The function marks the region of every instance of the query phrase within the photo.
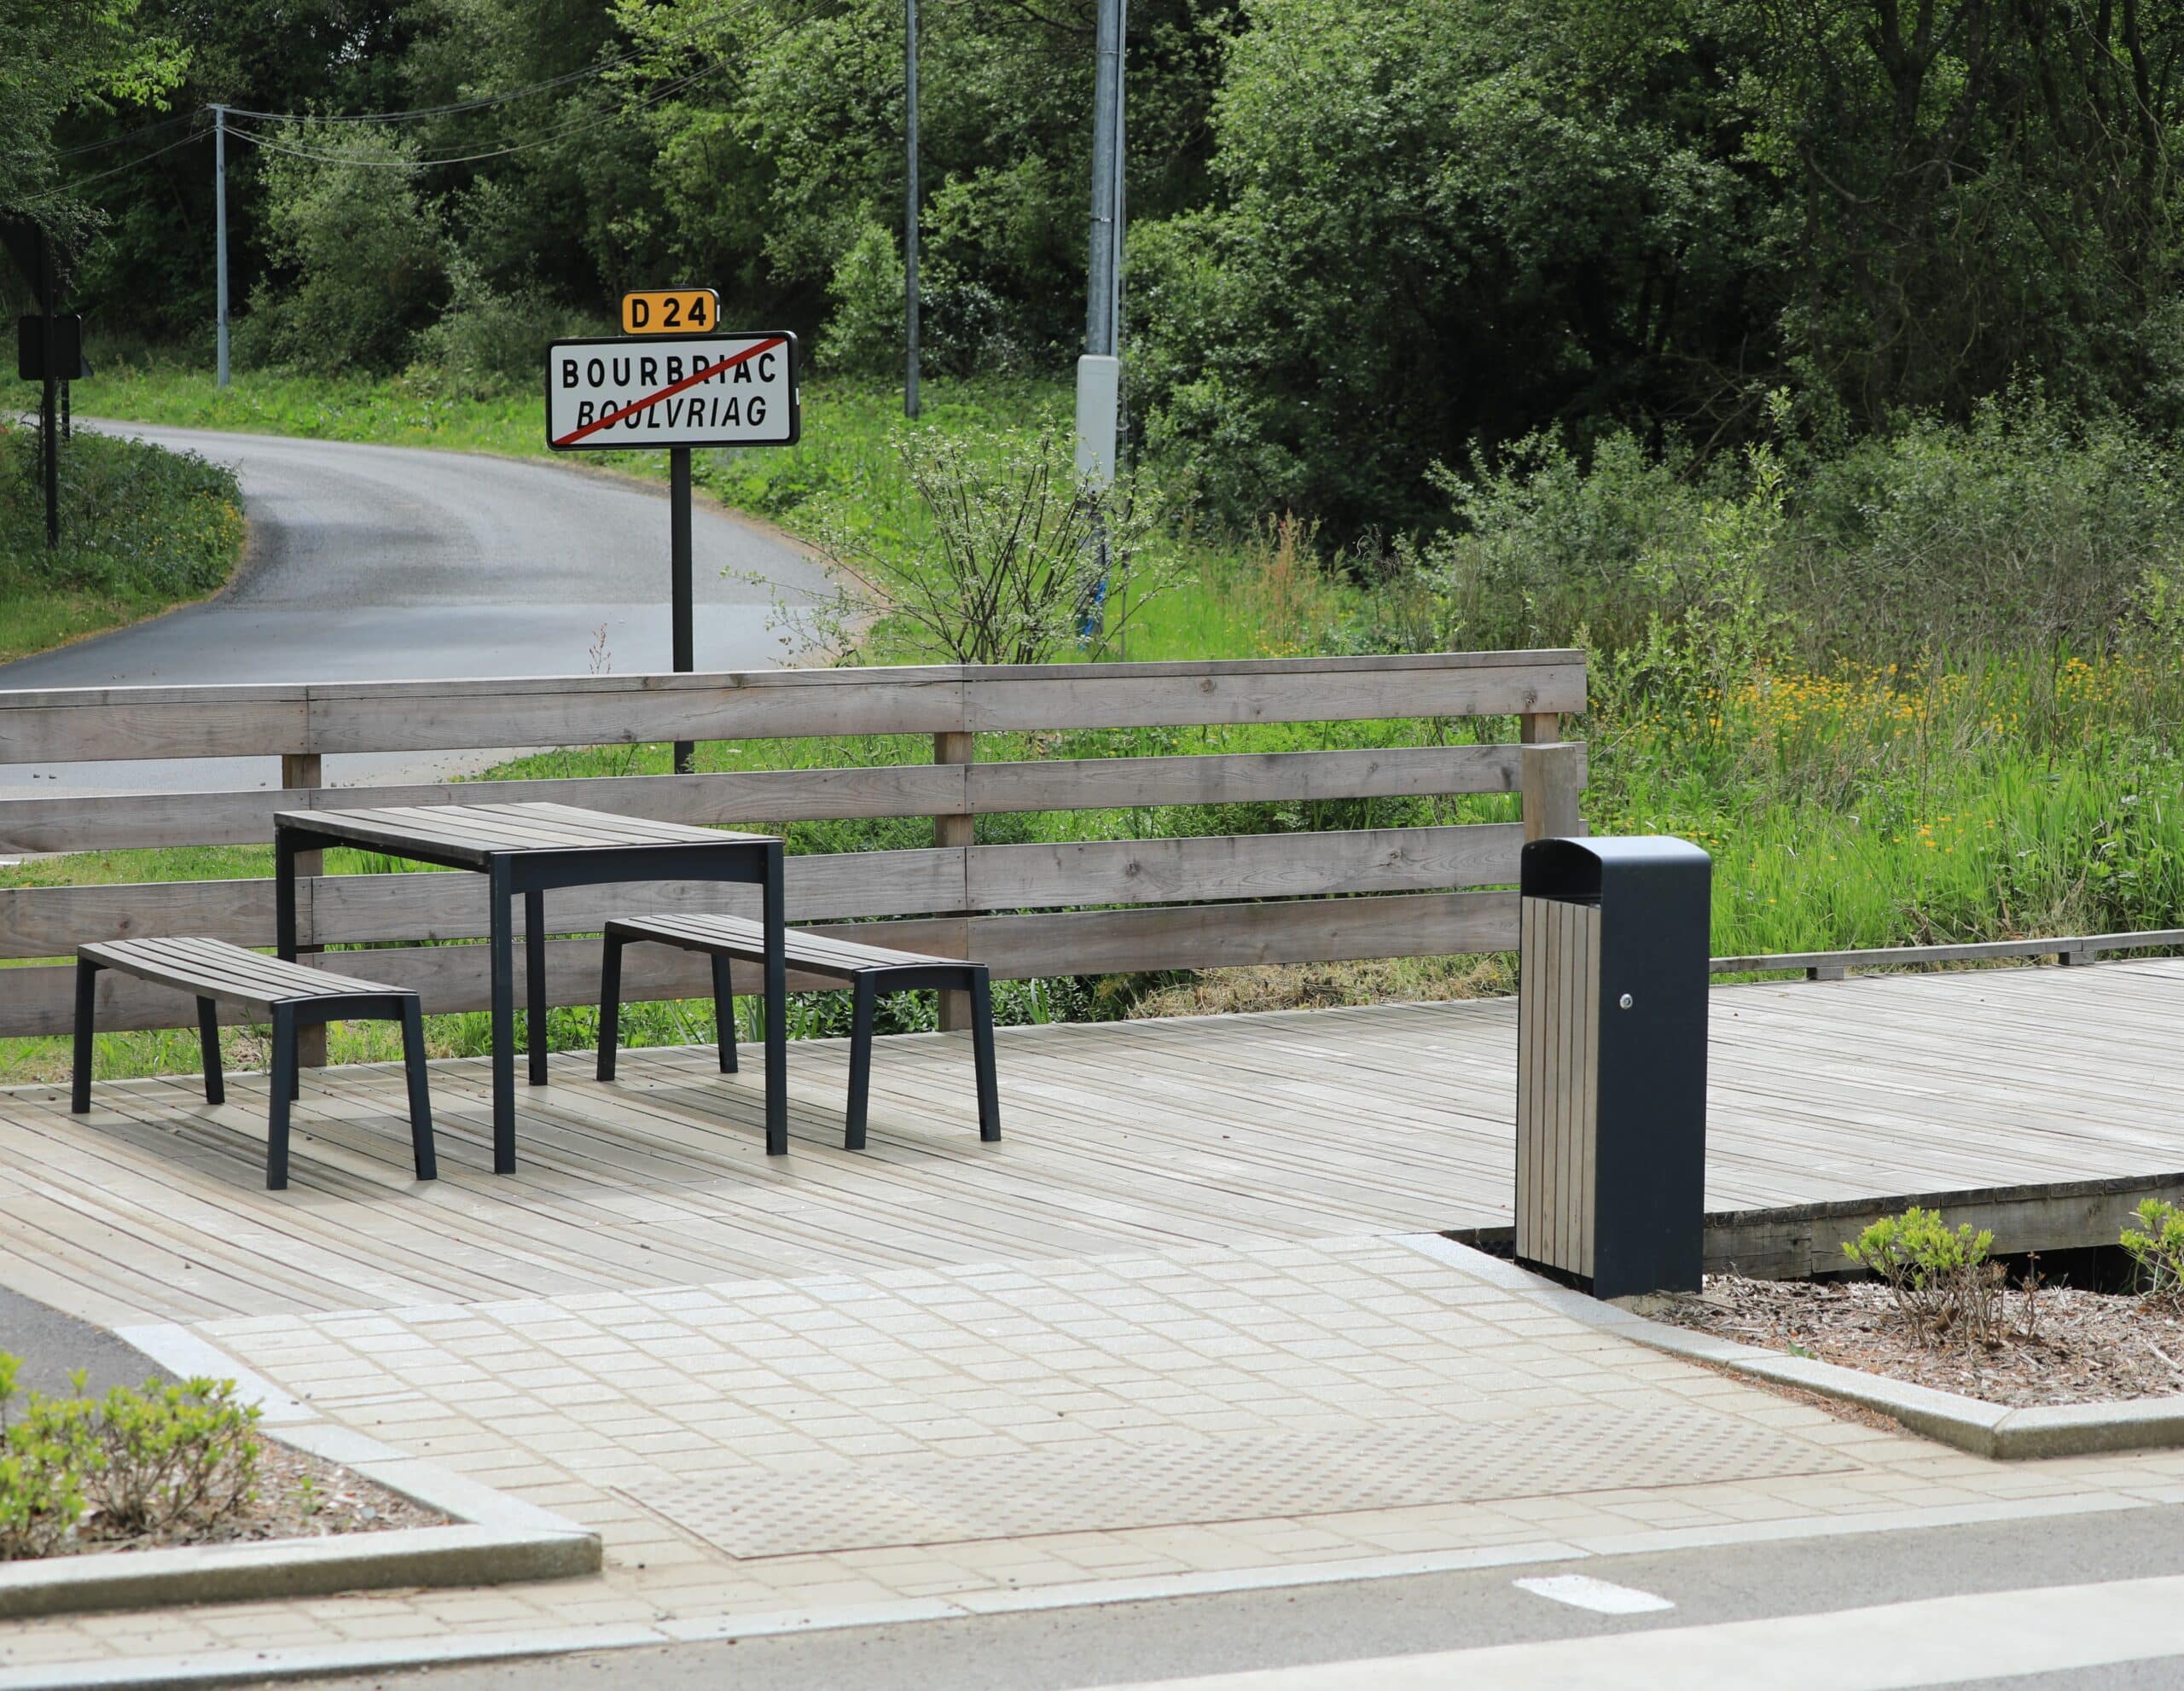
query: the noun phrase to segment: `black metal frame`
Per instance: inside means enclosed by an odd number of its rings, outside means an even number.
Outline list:
[[[291,1105],[300,1095],[296,1033],[300,1027],[346,1020],[392,1020],[402,1024],[415,1171],[420,1181],[437,1178],[420,997],[415,991],[391,988],[382,991],[332,994],[270,1005],[272,1059],[270,1090],[266,1187],[279,1191],[288,1185]],[[78,956],[73,1032],[71,1111],[80,1115],[90,1112],[97,974],[103,968],[131,973],[121,964]],[[209,1106],[225,1103],[224,1081],[218,1040],[217,1005],[225,995],[200,993],[196,996],[205,1094]]]
[[[514,848],[488,852],[483,871],[473,857],[421,843],[394,847],[376,841],[369,848],[414,861],[485,873],[488,882],[491,999],[494,1170],[511,1174],[516,1168],[514,1075],[513,899],[520,893],[525,898],[528,1084],[548,1084],[544,892],[568,888],[650,880],[697,880],[759,885],[767,952],[764,966],[768,1019],[766,1041],[766,1146],[769,1155],[787,1151],[785,928],[781,840],[723,835],[718,842],[671,842],[578,847]],[[298,944],[294,861],[299,853],[359,844],[351,837],[276,819],[276,948],[282,959],[294,960]]]
[[[871,1059],[878,997],[921,989],[967,991],[973,999],[972,1031],[981,1141],[992,1143],[1001,1137],[988,967],[977,962],[921,961],[917,963],[853,968],[846,965],[799,965],[812,971],[846,978],[852,994],[852,1032],[845,1145],[850,1151],[866,1148]],[[610,920],[604,933],[596,1078],[607,1083],[616,1077],[623,950],[630,944],[654,943],[706,954],[712,961],[720,1072],[737,1072],[730,965],[741,949],[699,939],[631,932],[623,924]],[[770,1002],[766,1025],[770,1046],[780,1018]]]

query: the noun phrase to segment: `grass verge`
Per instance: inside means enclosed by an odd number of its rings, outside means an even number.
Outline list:
[[[62,443],[59,460],[61,546],[46,545],[44,497],[37,428],[0,421],[0,663],[111,630],[212,592],[225,583],[241,560],[245,532],[239,489],[231,472],[189,455],[174,453],[142,443],[80,433]]]

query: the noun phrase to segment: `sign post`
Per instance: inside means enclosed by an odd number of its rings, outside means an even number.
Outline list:
[[[788,333],[693,334],[692,327],[717,323],[717,297],[710,288],[633,292],[623,300],[623,326],[642,338],[574,340],[549,345],[546,375],[546,432],[549,448],[559,451],[665,448],[671,455],[671,665],[677,674],[694,671],[691,451],[694,448],[793,445],[801,433],[794,336]],[[677,773],[694,771],[694,744],[678,741],[672,753]]]

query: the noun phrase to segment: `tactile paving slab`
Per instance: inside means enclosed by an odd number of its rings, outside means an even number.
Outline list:
[[[747,1558],[1396,1508],[1420,1505],[1799,1476],[1844,1471],[1854,1465],[1804,1439],[1698,1407],[1573,1408],[1487,1422],[1429,1417],[1333,1434],[1170,1438],[1093,1450],[954,1457],[928,1454],[863,1461],[839,1473],[775,1472],[748,1465],[731,1473],[625,1489],[625,1496],[730,1554]]]

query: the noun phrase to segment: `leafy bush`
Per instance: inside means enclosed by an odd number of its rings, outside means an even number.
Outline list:
[[[857,236],[835,264],[827,287],[832,308],[817,344],[816,363],[829,374],[876,375],[893,373],[903,363],[906,290],[905,265],[892,233],[869,218],[859,226]]]
[[[102,1398],[29,1397],[19,1419],[9,1416],[20,1359],[0,1351],[0,1560],[51,1554],[90,1511],[102,1531],[120,1537],[198,1531],[217,1525],[240,1510],[252,1496],[259,1451],[254,1427],[259,1410],[235,1401],[234,1382],[195,1379],[179,1385],[148,1379],[140,1392],[116,1386]]]
[[[1151,521],[1126,479],[1104,490],[1075,470],[1071,440],[1050,424],[1027,433],[970,428],[950,433],[909,425],[895,428],[892,442],[928,526],[931,539],[917,541],[880,523],[827,522],[819,543],[834,573],[832,594],[815,599],[777,600],[777,619],[805,643],[842,654],[853,650],[862,632],[877,627],[876,645],[892,656],[979,664],[1045,663],[1076,642],[1094,658],[1119,642],[1144,604],[1183,579],[1173,551],[1147,544]]]
[[[9,1405],[15,1394],[20,1358],[0,1351],[0,1561],[51,1554],[82,1516],[84,1453],[71,1428],[54,1429],[38,1413],[38,1399],[32,1398],[30,1415],[19,1420],[9,1415]]]
[[[596,327],[533,284],[504,291],[494,288],[474,269],[459,260],[450,266],[451,294],[446,311],[418,334],[414,347],[416,363],[450,379],[458,391],[479,397],[536,391],[543,351],[548,342],[593,332]]]
[[[2140,1269],[2143,1289],[2148,1296],[2174,1302],[2184,1297],[2184,1207],[2148,1197],[2138,1205],[2139,1228],[2125,1227],[2119,1241]]]
[[[59,463],[62,546],[49,552],[44,545],[44,510],[37,429],[0,423],[0,578],[55,587],[186,598],[211,590],[224,582],[240,555],[244,532],[239,486],[233,471],[189,453],[171,451],[141,441],[80,433],[61,445]]]
[[[1885,1282],[1900,1313],[1921,1342],[1957,1333],[1968,1343],[1998,1345],[2010,1336],[2004,1317],[2005,1266],[1989,1258],[1993,1234],[1961,1224],[1952,1233],[1939,1213],[1912,1206],[1898,1217],[1881,1218],[1843,1247],[1847,1258]]]
[[[444,294],[446,254],[435,215],[419,195],[409,161],[417,155],[414,143],[373,125],[305,124],[281,131],[281,150],[267,152],[264,170],[264,213],[269,253],[293,277],[284,287],[263,280],[252,292],[250,314],[237,328],[236,352],[245,363],[277,364],[330,375],[357,368],[383,371],[399,369],[409,359],[414,334],[429,318]]]

